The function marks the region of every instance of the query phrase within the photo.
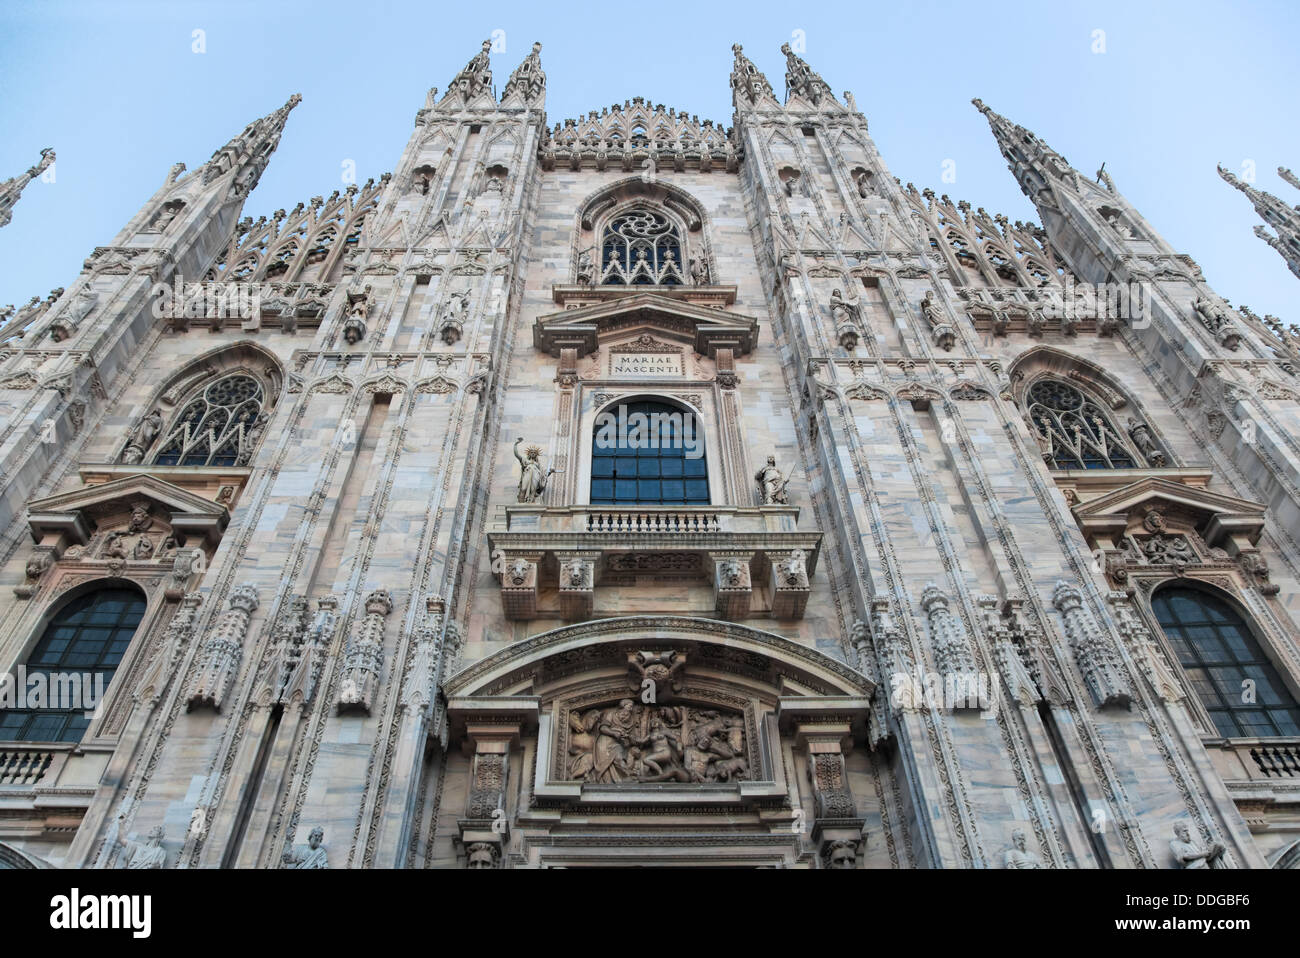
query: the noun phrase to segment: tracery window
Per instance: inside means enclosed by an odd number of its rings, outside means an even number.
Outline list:
[[[208,384],[185,404],[160,446],[154,462],[159,465],[212,466],[233,466],[248,461],[249,444],[254,440],[259,418],[263,414],[264,396],[262,385],[249,375],[238,373],[227,375]]]
[[[26,662],[25,676],[28,692],[42,682],[47,691],[42,707],[0,709],[0,741],[79,742],[91,722],[88,710],[98,705],[98,695],[107,687],[145,613],[146,601],[137,590],[126,588],[103,588],[73,599],[54,616]],[[81,692],[76,701],[66,701],[74,688]]]
[[[1175,586],[1158,591],[1151,602],[1156,618],[1176,653],[1184,671],[1220,735],[1227,737],[1300,736],[1300,708],[1242,617],[1224,600],[1193,587]]]
[[[1078,388],[1061,380],[1048,378],[1035,382],[1027,392],[1028,417],[1049,449],[1055,469],[1093,469],[1132,468],[1140,464],[1139,458],[1099,404]]]
[[[601,283],[605,285],[684,285],[682,269],[682,246],[677,226],[665,216],[648,209],[635,209],[620,214],[609,221],[604,228],[602,244]]]
[[[666,403],[640,400],[612,408],[598,417],[593,435],[590,501],[592,505],[709,505],[708,471],[703,432],[699,428],[696,414]],[[627,428],[617,427],[619,419],[627,424]]]

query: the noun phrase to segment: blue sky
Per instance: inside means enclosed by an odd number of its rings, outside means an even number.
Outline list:
[[[638,95],[731,126],[730,45],[739,41],[781,94],[785,83],[781,44],[802,30],[808,60],[838,93],[851,89],[892,174],[1014,219],[1038,219],[1007,170],[983,119],[968,101],[974,96],[1034,131],[1089,176],[1104,160],[1118,187],[1178,251],[1192,254],[1218,292],[1233,302],[1300,324],[1300,282],[1251,230],[1259,221],[1245,199],[1216,176],[1216,161],[1237,172],[1253,162],[1258,184],[1295,206],[1300,195],[1275,174],[1279,164],[1300,171],[1300,131],[1295,104],[1300,82],[1300,4],[1292,2],[887,3],[646,4],[231,2],[8,3],[0,7],[0,179],[36,163],[41,146],[58,151],[55,183],[32,183],[0,236],[0,304],[18,303],[73,281],[93,247],[106,244],[156,189],[177,159],[195,169],[249,121],[302,92],[278,152],[244,210],[255,217],[340,188],[344,161],[354,160],[359,181],[394,168],[429,86],[442,88],[494,30],[503,30],[506,50],[492,55],[498,90],[535,39],[542,41],[549,123]],[[956,182],[942,182],[944,160],[955,162]],[[203,30],[206,52],[194,53],[194,30]],[[1094,52],[1096,30],[1104,31],[1105,52]]]

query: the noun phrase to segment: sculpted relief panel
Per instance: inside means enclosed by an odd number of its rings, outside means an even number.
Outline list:
[[[752,780],[744,716],[736,711],[679,704],[673,705],[642,704],[626,698],[613,705],[569,711],[567,746],[562,752],[564,779],[603,784],[666,782],[697,783]]]

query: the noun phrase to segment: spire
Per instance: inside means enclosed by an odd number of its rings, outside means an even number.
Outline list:
[[[786,83],[787,87],[787,101],[790,96],[799,96],[816,106],[825,98],[833,103],[837,103],[829,86],[807,63],[794,53],[789,43],[784,43],[781,48],[787,59]]]
[[[526,104],[542,100],[545,90],[546,76],[541,67],[540,58],[541,42],[535,42],[530,53],[512,73],[503,91],[501,98],[503,102],[517,92]]]
[[[1220,165],[1217,169],[1221,177],[1249,198],[1255,210],[1265,222],[1276,230],[1276,237],[1261,226],[1254,227],[1255,235],[1269,244],[1283,257],[1291,271],[1300,278],[1300,208],[1293,209],[1280,199],[1265,191],[1260,190],[1243,181]],[[1290,184],[1300,188],[1300,184],[1289,170],[1279,167],[1279,175]]]
[[[764,99],[777,103],[772,87],[763,73],[743,54],[741,45],[737,43],[732,46],[734,62],[730,80],[735,103],[738,108],[744,105],[756,106]]]
[[[444,97],[444,100],[456,93],[460,94],[466,104],[482,93],[492,96],[492,75],[490,67],[490,59],[491,39],[482,42],[482,48],[452,80]]]
[[[232,170],[236,171],[233,181],[233,194],[244,197],[254,189],[272,154],[277,147],[290,111],[301,102],[301,95],[295,93],[284,105],[272,113],[249,124],[241,134],[216,151],[202,170],[201,181],[205,186]]]
[[[1065,184],[1076,190],[1080,189],[1080,176],[1063,157],[1030,131],[1000,115],[984,104],[982,100],[976,98],[971,101],[986,118],[1002,152],[1026,196],[1036,203],[1050,199],[1052,188],[1057,184]]]
[[[11,211],[25,187],[36,178],[55,161],[55,153],[50,147],[40,150],[41,159],[37,166],[31,167],[24,173],[0,183],[0,227],[8,225],[12,217]]]

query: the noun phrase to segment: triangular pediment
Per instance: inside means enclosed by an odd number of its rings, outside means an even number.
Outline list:
[[[1263,504],[1211,491],[1201,486],[1185,484],[1158,476],[1148,476],[1105,493],[1078,506],[1073,511],[1083,528],[1098,530],[1106,528],[1121,529],[1152,512],[1185,514],[1212,546],[1225,535],[1243,535],[1252,542],[1257,541],[1264,527],[1266,508]]]
[[[173,530],[182,534],[197,534],[215,543],[229,521],[229,512],[224,506],[149,474],[135,474],[32,501],[29,506],[28,521],[32,536],[37,542],[52,532],[65,533],[72,541],[84,543],[103,520],[119,516],[141,502],[146,503],[152,513],[166,518]]]
[[[749,353],[757,343],[758,325],[754,318],[724,309],[701,306],[655,292],[642,292],[538,317],[534,327],[534,347],[558,357],[561,348],[576,348],[580,357],[597,349],[600,342],[640,330],[692,346],[696,352],[713,358],[718,348],[729,348],[741,355]]]

